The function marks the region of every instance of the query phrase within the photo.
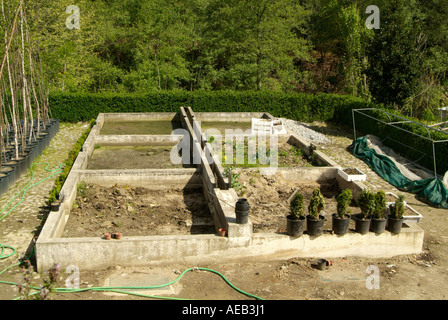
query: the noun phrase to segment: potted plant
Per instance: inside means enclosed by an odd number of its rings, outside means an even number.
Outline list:
[[[308,207],[309,214],[307,216],[307,234],[314,236],[318,236],[323,233],[323,228],[325,217],[321,213],[325,207],[325,200],[319,188],[313,189],[313,191],[311,200]]]
[[[401,230],[403,222],[404,206],[404,196],[402,195],[398,197],[397,201],[389,206],[390,212],[390,213],[387,220],[387,229],[392,233],[399,233]]]
[[[352,189],[345,189],[336,197],[337,205],[337,213],[332,215],[332,229],[335,234],[339,235],[343,235],[347,233],[349,227],[351,216],[349,212],[348,207],[352,200]]]
[[[290,204],[290,213],[287,217],[287,231],[288,235],[295,237],[302,235],[304,230],[305,213],[304,198],[303,194],[296,193],[293,198]]]
[[[365,234],[369,232],[371,220],[371,218],[375,210],[375,194],[367,190],[363,190],[359,196],[358,203],[361,209],[361,213],[355,216],[355,231],[361,234]]]
[[[370,229],[371,227],[371,231],[377,234],[382,234],[385,230],[387,221],[386,216],[387,205],[386,202],[386,193],[381,190],[376,193],[375,198],[375,208],[372,219]]]

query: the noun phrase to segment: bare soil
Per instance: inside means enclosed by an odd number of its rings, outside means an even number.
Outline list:
[[[94,170],[113,169],[159,169],[182,168],[182,164],[175,164],[171,161],[170,156],[173,146],[160,146],[142,147],[120,146],[100,146],[95,149],[91,159],[89,160],[88,169]]]
[[[239,196],[247,198],[251,206],[250,217],[254,227],[254,232],[265,232],[286,233],[286,221],[285,217],[289,214],[289,208],[290,200],[295,192],[304,194],[305,208],[307,208],[311,198],[313,190],[316,188],[320,189],[325,199],[325,208],[322,214],[326,217],[324,228],[325,232],[331,232],[331,215],[336,212],[336,197],[340,191],[336,182],[332,183],[319,183],[315,181],[295,181],[293,182],[283,179],[279,176],[273,176],[261,175],[257,169],[237,169],[233,172],[236,176],[241,186],[237,191]],[[359,207],[352,203],[349,208],[351,214],[361,213]]]
[[[265,144],[266,148],[266,162],[261,163],[259,155],[257,150],[256,155],[253,155],[254,159],[249,160],[249,156],[250,158],[247,142],[244,146],[244,163],[239,163],[240,159],[237,158],[237,145],[235,141],[231,144],[223,143],[221,151],[221,161],[225,167],[236,168],[243,168],[266,167],[271,166],[271,156],[274,152],[277,153],[278,167],[311,167],[315,164],[306,156],[303,153],[300,149],[286,142],[277,144],[275,149],[270,149],[270,143],[269,141]],[[232,155],[234,158],[227,158],[227,155]],[[233,148],[233,150],[227,151],[225,150],[229,148]]]
[[[140,187],[136,187],[116,185],[109,188],[91,184],[79,184],[78,189],[78,194],[64,232],[64,237],[102,237],[105,232],[120,232],[124,235],[132,236],[169,235],[206,233],[214,233],[214,227],[210,225],[206,226],[196,226],[195,221],[213,223],[210,213],[201,189],[177,189],[155,190]]]

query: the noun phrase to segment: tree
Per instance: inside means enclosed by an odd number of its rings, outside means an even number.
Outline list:
[[[394,105],[403,110],[407,103],[413,96],[419,92],[420,84],[420,80],[422,76],[423,50],[421,31],[422,27],[419,9],[414,0],[399,0],[391,2],[383,0],[378,6],[381,8],[381,29],[375,30],[375,34],[367,49],[369,61],[369,65],[367,73],[369,80],[369,87],[373,97],[377,102],[389,105]]]
[[[305,26],[308,13],[297,1],[291,0],[284,1],[276,0],[212,0],[207,8],[206,15],[207,22],[206,33],[208,48],[207,54],[213,64],[210,76],[214,83],[214,88],[255,89],[290,89],[300,75],[294,65],[294,60],[308,57],[309,49],[307,41],[297,35]]]
[[[347,81],[346,86],[348,93],[354,96],[360,96],[365,98],[369,97],[366,78],[365,77],[365,71],[367,67],[367,59],[365,55],[365,45],[371,36],[371,31],[365,27],[365,23],[361,18],[358,6],[355,3],[346,7],[341,7],[339,14],[340,28],[345,50],[345,72]]]

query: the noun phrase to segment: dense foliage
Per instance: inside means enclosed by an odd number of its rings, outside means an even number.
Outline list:
[[[39,47],[50,92],[91,93],[117,92],[142,94],[151,91],[214,91],[219,90],[252,91],[259,90],[292,93],[325,93],[350,95],[393,106],[409,115],[433,118],[432,111],[443,105],[446,96],[448,61],[448,29],[445,23],[448,13],[445,0],[379,0],[374,3],[379,8],[379,29],[368,29],[365,21],[371,21],[372,12],[365,11],[372,3],[366,0],[113,0],[44,1],[40,0],[26,0],[31,35]],[[72,11],[66,12],[66,7],[76,5],[79,9],[79,29],[68,29],[66,22],[73,23]],[[12,13],[20,0],[3,1],[7,19],[12,20]]]

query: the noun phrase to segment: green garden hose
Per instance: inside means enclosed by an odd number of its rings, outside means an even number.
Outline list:
[[[165,287],[173,284],[180,280],[187,272],[199,270],[206,271],[214,273],[218,275],[232,288],[240,293],[257,300],[265,300],[257,296],[246,292],[240,289],[235,286],[223,275],[217,271],[211,269],[199,267],[195,267],[187,269],[183,272],[174,280],[165,284],[152,286],[128,286],[130,287],[123,286],[105,287],[75,288],[53,288],[50,290],[54,293],[75,293],[92,291],[93,292],[111,292],[131,295],[143,297],[148,298],[158,299],[175,300],[190,300],[185,298],[168,297],[149,295],[136,292],[130,292],[126,290],[144,290],[155,289]],[[29,294],[30,295],[35,295],[40,293],[41,287],[31,287],[29,288],[37,291]],[[3,281],[0,280],[0,284],[18,285],[18,283]],[[16,300],[20,298],[15,298]]]
[[[33,163],[30,168],[31,174],[31,178],[25,187],[16,194],[2,210],[0,210],[0,214],[3,214],[0,218],[0,222],[11,213],[16,207],[20,205],[29,189],[47,180],[57,174],[62,172],[62,167],[66,164],[60,164],[57,169],[47,169],[50,165],[47,163]],[[34,172],[33,167],[36,165],[46,165],[45,170],[49,172],[53,172],[54,173],[41,180],[31,185],[31,184],[34,179]],[[16,253],[16,249],[13,247],[8,245],[4,245],[0,243],[0,260],[5,259],[12,256]],[[21,193],[22,196],[19,202],[9,210],[5,213],[3,215],[4,210],[5,212],[11,204]],[[8,254],[5,254],[5,249],[11,250],[12,252]]]
[[[58,293],[73,293],[90,291],[99,292],[112,292],[132,295],[149,298],[173,300],[186,300],[186,299],[171,297],[164,297],[152,295],[148,295],[135,292],[130,292],[125,290],[142,289],[153,289],[165,287],[173,284],[180,280],[187,272],[199,270],[211,272],[218,275],[233,289],[249,297],[259,300],[263,300],[263,299],[252,294],[246,292],[236,287],[223,275],[217,271],[207,268],[195,267],[187,269],[183,272],[174,280],[165,284],[153,286],[135,287],[102,287],[80,288],[79,289],[73,288],[53,288],[51,292]],[[27,191],[31,188],[47,180],[57,174],[62,172],[62,167],[64,164],[59,165],[57,169],[48,169],[49,165],[48,163],[34,163],[31,167],[31,178],[27,185],[17,194],[12,198],[5,208],[0,211],[0,215],[5,211],[18,196],[22,193],[22,197],[18,203],[0,217],[0,221],[3,219],[22,202]],[[30,185],[34,178],[33,165],[46,164],[45,170],[54,173],[36,183]],[[16,249],[14,247],[0,244],[0,260],[5,259],[12,256],[16,253]],[[41,287],[29,287],[36,291],[28,295],[35,295],[40,293]],[[0,272],[0,275],[9,269],[20,264],[20,262],[11,265]],[[19,285],[18,283],[0,280],[0,284]],[[6,248],[12,251],[10,254],[4,254]]]

